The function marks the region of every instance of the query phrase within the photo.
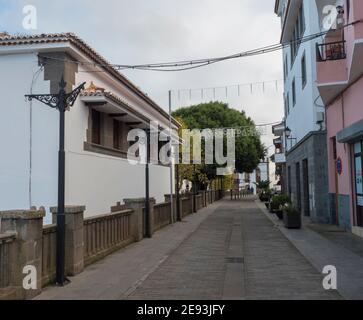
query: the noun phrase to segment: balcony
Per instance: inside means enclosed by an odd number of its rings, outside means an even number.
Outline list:
[[[328,61],[334,61],[339,60],[346,59],[347,55],[346,54],[346,41],[337,41],[339,42],[334,42],[321,44],[317,44],[317,61],[319,62]]]
[[[285,126],[284,122],[278,124],[273,126],[272,128],[272,132],[275,136],[280,137],[284,136]]]
[[[271,158],[272,162],[274,162],[276,164],[282,164],[286,163],[286,158],[285,153],[275,153]]]
[[[328,104],[332,100],[346,87],[348,79],[346,41],[337,41],[335,42],[330,42],[322,44],[317,44],[316,48],[317,62],[317,84],[324,104]]]
[[[283,141],[281,137],[277,138],[276,137],[273,141],[273,143],[275,146],[275,147],[279,148],[283,145]]]

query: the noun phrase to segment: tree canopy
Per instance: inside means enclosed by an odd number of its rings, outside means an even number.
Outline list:
[[[260,136],[256,131],[255,124],[251,118],[247,117],[244,111],[240,111],[230,108],[227,103],[217,102],[209,102],[182,108],[173,113],[173,117],[180,119],[188,129],[208,129],[229,128],[244,129],[241,134],[236,135],[236,171],[241,172],[252,173],[256,168],[261,160],[265,155],[265,149],[261,141]],[[216,165],[207,165],[200,169],[200,173],[207,175],[208,179],[212,180],[216,174]]]

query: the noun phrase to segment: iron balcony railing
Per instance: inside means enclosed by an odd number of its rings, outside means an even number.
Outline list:
[[[317,61],[319,62],[337,60],[346,59],[346,41],[339,41],[337,42],[333,42],[329,43],[319,44],[316,45],[317,57]]]

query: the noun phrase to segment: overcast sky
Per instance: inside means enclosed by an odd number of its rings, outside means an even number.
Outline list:
[[[22,10],[25,5],[32,4],[37,8],[38,22],[38,29],[31,33],[73,32],[83,39],[112,63],[127,64],[134,64],[217,57],[252,49],[279,42],[280,30],[280,20],[274,13],[274,0],[132,0],[108,0],[98,1],[76,0],[49,1],[43,0],[0,0],[0,31],[7,31],[11,33],[30,33],[22,27],[23,14]],[[283,79],[281,52],[229,61],[195,70],[174,73],[141,71],[125,71],[124,74],[165,109],[168,107],[168,90],[173,89],[173,110],[179,106],[202,102],[200,91],[192,91],[192,101],[188,90],[177,94],[178,89],[205,88]],[[229,88],[227,99],[225,89],[216,90],[216,100],[229,102],[231,107],[245,111],[257,124],[273,122],[281,120],[283,114],[282,83],[280,80],[277,92],[275,83],[266,84],[264,93],[262,84],[254,86],[252,95],[250,87],[242,87],[239,98],[237,88]],[[204,93],[204,100],[213,100],[213,91],[209,90]],[[267,147],[272,144],[272,135],[263,138]]]

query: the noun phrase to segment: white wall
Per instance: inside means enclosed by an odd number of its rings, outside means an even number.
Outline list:
[[[0,55],[0,93],[2,98],[0,104],[0,210],[21,209],[27,209],[31,206],[38,206],[42,205],[48,207],[56,203],[57,195],[56,173],[57,167],[58,116],[56,111],[34,100],[32,108],[32,131],[30,135],[30,118],[31,112],[30,103],[26,101],[24,95],[30,93],[33,76],[39,68],[37,64],[37,56],[33,54],[23,54],[21,55]],[[42,81],[43,73],[41,72],[33,87],[33,93],[49,93],[49,83]],[[30,175],[30,149],[32,153],[32,169]],[[32,137],[32,148],[30,148],[30,137]],[[29,186],[31,176],[31,189]]]
[[[288,65],[288,76],[285,83],[285,98],[289,92],[290,104],[290,113],[286,117],[286,124],[292,131],[292,137],[297,138],[297,142],[304,138],[309,132],[319,130],[320,126],[316,124],[316,119],[317,112],[324,112],[324,108],[316,105],[323,105],[316,86],[316,62],[315,64],[316,55],[315,51],[316,49],[315,44],[321,40],[319,38],[301,44],[293,65],[291,69],[291,60],[290,47],[283,49],[283,60],[287,55]],[[304,36],[315,34],[320,32],[319,21],[315,1],[307,0],[303,0],[306,30]],[[307,83],[303,90],[302,86],[302,81],[301,62],[304,52],[306,57],[307,75]],[[292,98],[292,83],[295,76],[296,86],[296,105],[293,107]],[[286,142],[288,151],[296,142],[292,140]],[[314,102],[316,99],[316,104]]]
[[[145,197],[145,166],[139,165],[134,166],[129,164],[127,160],[106,156],[89,153],[77,153],[67,152],[66,164],[66,198],[68,204],[77,205],[87,205],[86,216],[90,216],[104,214],[110,212],[110,207],[126,198],[140,198]],[[157,203],[164,202],[164,194],[170,194],[169,175],[169,168],[158,166],[150,166],[150,196],[156,198]]]
[[[0,210],[27,209],[32,206],[44,206],[48,208],[57,204],[58,148],[59,112],[35,101],[33,102],[32,113],[33,125],[30,133],[30,103],[26,101],[24,95],[29,93],[34,73],[39,69],[37,54],[30,54],[2,55],[0,51],[0,93],[2,98],[0,105]],[[87,207],[86,216],[106,213],[110,211],[110,207],[126,198],[145,197],[145,171],[144,166],[132,166],[123,159],[86,152],[83,149],[83,144],[86,139],[86,131],[88,124],[88,108],[78,99],[71,111],[66,113],[66,205],[83,205]],[[151,166],[150,171],[150,196],[156,198],[157,202],[164,202],[164,194],[170,193],[170,171],[169,167]],[[115,83],[104,79],[105,75],[101,75],[79,72],[77,76],[77,85],[83,81],[94,81],[96,85],[101,86],[116,93]],[[45,75],[41,72],[35,82],[33,88],[33,93],[49,93],[49,82],[43,80]],[[32,168],[30,171],[30,137],[32,141]],[[48,213],[46,220],[48,224],[52,220]],[[156,112],[150,111],[151,116]]]

